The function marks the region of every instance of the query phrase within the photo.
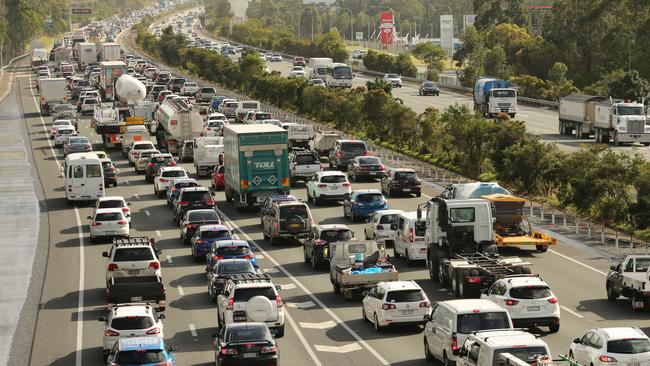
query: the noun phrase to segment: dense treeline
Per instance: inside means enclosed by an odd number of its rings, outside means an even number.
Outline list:
[[[265,73],[263,62],[254,54],[243,56],[238,63],[228,57],[203,49],[185,47],[182,37],[174,35],[168,27],[160,40],[146,33],[146,22],[138,27],[137,43],[146,51],[173,66],[185,69],[200,77],[286,109],[292,110],[349,133],[372,140],[381,145],[431,163],[445,167],[475,179],[497,179],[520,192],[543,197],[598,220],[632,229],[643,230],[650,226],[650,165],[638,157],[616,153],[601,147],[583,150],[571,154],[563,153],[554,145],[541,142],[539,138],[526,132],[522,122],[510,120],[487,120],[475,114],[465,106],[456,105],[441,111],[431,108],[418,115],[395,99],[380,86],[340,90],[310,86],[306,80],[286,78],[277,73]]]

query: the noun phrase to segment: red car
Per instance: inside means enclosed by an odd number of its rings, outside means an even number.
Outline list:
[[[223,164],[222,165],[218,165],[214,170],[212,174],[212,185],[213,189],[218,190],[223,190],[225,187],[225,183],[224,178],[225,168]]]

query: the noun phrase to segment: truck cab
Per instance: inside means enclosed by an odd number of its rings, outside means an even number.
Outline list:
[[[509,81],[489,78],[480,78],[475,82],[474,93],[474,110],[479,111],[485,116],[490,118],[500,113],[506,113],[513,119],[517,112],[517,90],[511,87]]]
[[[616,265],[612,265],[606,279],[606,286],[607,296],[609,301],[616,301],[618,297],[622,296],[632,299],[632,309],[650,309],[650,293],[646,289],[650,288],[650,255],[629,255]]]
[[[627,100],[614,100],[610,99],[596,104],[594,127],[596,140],[598,142],[609,142],[610,136],[613,140],[615,146],[620,143],[628,143],[640,142],[646,146],[650,145],[650,126],[646,126],[645,108],[643,103]]]

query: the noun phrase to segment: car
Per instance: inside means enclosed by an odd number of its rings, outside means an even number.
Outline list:
[[[216,209],[216,204],[214,198],[209,189],[210,188],[197,186],[198,187],[189,187],[179,188],[180,190],[176,199],[172,204],[174,221],[179,221],[184,215],[186,211],[194,209]]]
[[[201,186],[192,178],[179,178],[177,179],[173,179],[170,186],[167,196],[167,207],[173,207],[173,203],[178,196],[182,188],[193,187],[197,187]]]
[[[120,304],[112,306],[109,310],[108,316],[103,316],[98,319],[104,324],[103,341],[102,339],[104,357],[107,359],[116,342],[122,339],[128,339],[134,337],[146,337],[164,339],[164,328],[162,320],[165,319],[164,314],[158,314],[153,307],[147,304]]]
[[[74,136],[78,136],[77,132],[74,127],[70,126],[62,126],[58,128],[54,137],[54,143],[55,147],[59,147],[63,145],[69,138]]]
[[[182,86],[180,89],[180,94],[184,96],[194,96],[200,90],[198,85],[194,82],[188,81],[186,81]]]
[[[216,302],[218,294],[222,292],[228,276],[239,274],[256,274],[257,270],[249,259],[239,258],[233,259],[222,259],[212,262],[206,267],[208,294],[212,302]]]
[[[537,275],[520,275],[518,276],[509,276],[506,278],[495,281],[490,288],[481,294],[481,298],[489,300],[508,311],[515,327],[523,327],[548,326],[550,333],[557,333],[560,328],[560,306],[557,298],[551,290],[549,285],[541,278]]]
[[[220,326],[220,332],[213,334],[214,341],[213,342],[215,359],[216,365],[222,366],[235,365],[279,365],[279,351],[275,340],[266,324],[261,322],[251,322],[249,323],[241,323],[229,324],[222,328]],[[244,364],[242,359],[247,360]]]
[[[305,71],[303,70],[292,70],[289,75],[289,78],[307,78],[307,75]]]
[[[58,120],[54,120],[48,132],[49,132],[49,136],[51,139],[55,139],[54,138],[57,133],[58,129],[65,126],[67,127],[71,127],[75,128],[71,120],[63,119],[56,119]]]
[[[150,157],[145,170],[145,178],[148,183],[153,183],[154,177],[158,174],[158,170],[162,167],[172,167],[177,165],[176,161],[173,156],[169,153],[163,153],[159,154],[155,154]]]
[[[291,186],[295,186],[298,181],[306,181],[315,174],[321,171],[322,169],[319,157],[313,152],[309,150],[293,149],[289,155],[289,166],[291,178]]]
[[[334,167],[339,170],[346,169],[353,159],[358,156],[368,156],[369,154],[366,144],[360,140],[336,140],[329,152],[329,163],[330,167]]]
[[[92,221],[89,223],[90,231],[90,241],[94,243],[99,238],[108,238],[121,237],[128,238],[130,233],[129,226],[129,222],[120,208],[106,208],[104,209],[96,209],[93,215],[86,218]]]
[[[363,59],[367,53],[367,51],[358,49],[356,49],[351,53],[351,57],[354,59]]]
[[[214,170],[211,175],[211,180],[212,188],[215,190],[224,190],[225,188],[225,166],[224,164],[220,164],[216,166],[215,166]]]
[[[273,201],[267,206],[265,205],[260,211],[262,225],[263,237],[269,241],[271,245],[275,245],[280,239],[298,239],[305,238],[309,235],[313,222],[311,212],[307,204],[296,199],[295,201]]]
[[[584,365],[602,366],[615,364],[622,365],[645,365],[650,364],[650,340],[644,332],[636,327],[616,327],[614,328],[595,328],[590,330],[580,337],[574,339],[569,348],[569,356],[577,362]]]
[[[146,169],[146,167],[149,162],[150,157],[155,154],[160,154],[160,151],[153,149],[147,149],[145,150],[138,150],[138,154],[135,160],[134,166],[137,173],[143,173]]]
[[[210,108],[213,110],[218,110],[221,104],[227,97],[222,95],[220,96],[214,96],[210,102]]]
[[[273,53],[271,59],[272,62],[282,62],[283,58],[282,57],[279,53]]]
[[[354,233],[347,225],[337,224],[319,224],[314,225],[308,237],[303,244],[304,261],[311,264],[313,270],[317,270],[329,261],[330,251],[330,243],[341,241],[355,240]]]
[[[209,137],[222,136],[224,126],[228,125],[227,120],[207,120],[205,124],[199,135],[201,137]]]
[[[221,240],[212,243],[210,250],[206,255],[206,268],[210,268],[217,262],[226,259],[245,259],[250,261],[254,268],[259,268],[256,257],[253,253],[253,249],[246,240]]]
[[[369,290],[365,292],[362,302],[362,319],[365,321],[370,321],[374,326],[375,331],[379,332],[389,325],[396,324],[414,324],[420,326],[424,324],[431,310],[431,304],[426,295],[419,285],[414,281],[393,281],[391,282],[379,282]]]
[[[460,299],[454,300],[440,301],[434,305],[425,325],[423,334],[424,340],[424,352],[427,360],[436,360],[445,365],[453,364],[458,358],[458,351],[473,332],[484,330],[505,329],[512,329],[513,325],[507,311],[490,301],[482,299]]]
[[[310,178],[306,184],[308,201],[312,202],[317,205],[326,200],[343,200],[351,195],[351,186],[345,174],[337,171],[321,171]]]
[[[162,85],[166,85],[168,83],[171,76],[171,73],[168,71],[160,71],[157,76],[156,79],[156,84]]]
[[[179,223],[180,231],[180,237],[185,245],[189,245],[191,239],[198,228],[203,225],[218,224],[222,224],[221,218],[214,209],[198,209],[196,210],[191,210],[187,211]]]
[[[181,88],[187,80],[184,78],[171,77],[166,87],[174,93],[180,93]]]
[[[374,180],[375,178],[383,176],[385,173],[385,167],[382,163],[380,158],[369,156],[357,156],[352,160],[348,166],[348,176],[351,181],[356,181],[360,179],[370,179]]]
[[[105,275],[107,284],[112,278],[135,277],[161,277],[161,269],[159,257],[161,250],[155,249],[153,240],[146,237],[133,237],[126,239],[114,239],[109,251],[102,252],[102,256],[107,258],[107,262]]]
[[[294,56],[293,63],[292,61],[293,66],[299,66],[306,67],[306,63],[304,57],[296,56],[295,58]]]
[[[266,53],[264,53],[263,56],[266,61],[272,61],[273,55],[272,53],[268,52]]]
[[[196,97],[197,101],[202,102],[206,102],[211,101],[216,94],[216,89],[213,87],[207,86],[205,87],[200,87],[196,94]]]
[[[421,182],[414,170],[409,168],[394,168],[385,173],[380,180],[382,193],[390,197],[398,193],[405,194],[415,194],[417,198],[422,195]]]
[[[97,199],[93,206],[95,210],[102,209],[114,208],[118,208],[122,210],[123,214],[129,223],[131,223],[131,213],[130,208],[131,204],[126,202],[123,196],[105,196]]]
[[[218,241],[225,240],[233,240],[233,236],[230,230],[227,226],[220,224],[217,225],[212,224],[208,225],[202,225],[196,230],[190,241],[191,249],[191,253],[195,261],[199,261],[205,258],[206,254],[210,252],[213,244]]]
[[[279,286],[274,285],[271,278],[268,274],[245,274],[229,276],[222,292],[217,297],[217,320],[219,328],[222,329],[233,323],[254,322],[264,322],[278,338],[284,337],[285,321],[284,304],[278,292]]]
[[[272,119],[272,115],[268,112],[260,111],[248,111],[244,119],[244,123],[255,123],[259,121]]]
[[[309,81],[310,85],[320,87],[326,87],[325,81],[319,78],[311,78]]]
[[[107,365],[116,366],[147,365],[155,365],[176,366],[175,359],[172,352],[178,349],[174,346],[165,346],[164,339],[157,337],[130,337],[123,338],[116,342],[107,357]]]
[[[376,211],[389,209],[388,203],[383,195],[379,190],[373,189],[366,189],[362,190],[356,190],[352,192],[350,197],[345,199],[343,203],[343,214],[344,218],[348,218],[353,222],[360,218],[366,218]]]
[[[101,161],[103,171],[104,179],[104,184],[107,188],[111,186],[116,187],[117,185],[117,176],[118,170],[110,159],[106,158],[100,158],[100,163]]]
[[[93,114],[95,106],[99,104],[100,103],[98,99],[97,98],[88,96],[88,97],[83,98],[83,100],[80,106],[79,107],[79,111],[80,111],[82,115]]]
[[[425,261],[427,254],[427,243],[425,238],[426,228],[426,213],[422,214],[419,219],[416,210],[398,213],[394,226],[395,230],[393,235],[394,249],[394,253],[395,257],[404,257],[408,266],[412,266],[416,260]]]
[[[419,95],[421,96],[430,95],[439,96],[440,94],[439,88],[438,88],[434,82],[426,81],[422,83],[421,83],[419,87]]]
[[[170,96],[174,96],[174,93],[170,90],[163,90],[159,92],[157,100],[160,103],[162,103],[166,98]]]
[[[393,87],[401,88],[402,86],[402,79],[400,75],[392,73],[388,73],[383,76],[382,80],[387,83],[389,84]]]
[[[128,150],[127,158],[128,156],[129,165],[134,166],[137,158],[140,152],[144,150],[157,150],[154,145],[151,141],[133,141],[131,146]]]
[[[168,187],[171,183],[172,179],[177,178],[189,178],[186,171],[183,167],[175,166],[167,166],[159,168],[157,175],[153,178],[154,188],[154,193],[157,197],[162,198],[166,195]]]
[[[85,137],[79,136],[72,136],[65,141],[63,145],[63,152],[65,156],[71,153],[75,153],[92,152],[92,145],[89,139]]]
[[[264,120],[257,120],[252,123],[259,124],[270,124],[274,125],[278,127],[282,127],[283,125],[283,124],[280,120],[276,119],[268,119]]]
[[[378,242],[383,242],[388,245],[389,243],[394,245],[394,238],[397,220],[397,216],[404,211],[400,210],[391,209],[387,210],[379,210],[374,212],[369,218],[364,228],[364,235],[366,240],[374,240]]]
[[[548,358],[552,358],[548,345],[538,336],[529,333],[522,330],[487,330],[483,331],[478,331],[470,335],[459,349],[459,355],[456,365],[461,366],[492,365],[528,364],[532,365],[543,364],[537,360]],[[516,358],[519,363],[504,362],[503,357]],[[425,359],[432,359],[432,356],[425,354]]]

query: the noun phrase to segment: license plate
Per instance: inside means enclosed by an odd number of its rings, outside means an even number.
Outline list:
[[[254,358],[258,355],[255,353],[243,353],[243,357],[246,358]]]
[[[89,199],[92,197],[90,196],[82,196],[82,199]]]
[[[409,192],[412,190],[408,188],[407,188],[402,190],[405,192]]]
[[[139,272],[141,271],[137,270],[128,270],[128,274],[131,276],[139,275]]]
[[[300,224],[291,224],[290,227],[293,228],[297,229],[300,228]]]
[[[420,248],[420,253],[426,253],[426,248]]]
[[[234,320],[237,321],[245,321],[248,319],[245,317],[234,317]]]
[[[138,301],[142,301],[142,297],[140,296],[134,296],[136,297],[131,297],[131,301],[138,302]]]
[[[401,310],[401,314],[404,315],[410,315],[414,314],[414,310]]]
[[[528,306],[527,309],[527,311],[540,311],[540,306]]]

